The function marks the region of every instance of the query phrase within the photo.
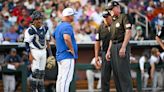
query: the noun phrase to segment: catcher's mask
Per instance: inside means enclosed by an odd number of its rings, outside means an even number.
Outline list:
[[[38,11],[34,11],[31,16],[32,20],[43,19],[44,17],[42,13]]]

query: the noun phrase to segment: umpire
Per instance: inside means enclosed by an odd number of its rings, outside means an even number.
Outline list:
[[[102,54],[102,60],[101,75],[101,81],[102,79],[101,84],[102,92],[109,92],[110,87],[109,83],[111,75],[111,70],[112,70],[111,66],[111,62],[107,62],[106,58],[105,57],[108,47],[111,35],[110,32],[110,26],[112,21],[112,17],[111,17],[109,12],[108,11],[104,11],[103,14],[104,21],[100,26],[98,31],[96,35],[95,50],[95,56],[96,64],[99,66],[101,66],[100,63],[98,56],[99,55],[100,47],[100,43],[102,40],[102,50],[101,48]]]
[[[133,92],[132,89],[132,85],[130,71],[130,52],[129,41],[131,37],[132,32],[131,31],[131,24],[128,19],[128,16],[125,14],[121,14],[121,12],[120,7],[118,2],[114,1],[112,2],[111,2],[109,6],[109,10],[113,20],[111,26],[111,38],[109,47],[106,55],[106,59],[109,60],[111,56],[111,63],[113,71],[114,76],[114,80],[116,85],[117,92]]]

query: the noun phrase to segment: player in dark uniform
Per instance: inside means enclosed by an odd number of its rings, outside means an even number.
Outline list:
[[[164,50],[164,43],[163,43],[161,38],[162,38],[163,35],[164,37],[164,25],[161,30],[157,33],[156,37],[156,41],[160,44],[161,48]]]
[[[133,92],[132,89],[132,84],[130,70],[130,52],[129,41],[131,37],[132,32],[131,31],[131,24],[128,19],[128,16],[125,14],[121,14],[121,12],[120,7],[118,2],[114,1],[110,3],[109,7],[109,11],[113,19],[111,26],[111,39],[109,43],[110,43],[106,56],[106,59],[109,60],[111,59],[112,62],[111,63],[113,71],[114,76],[114,80],[116,85],[117,92]]]
[[[96,63],[98,66],[101,66],[101,83],[102,87],[101,85],[102,92],[109,92],[110,88],[109,82],[110,80],[112,67],[111,69],[111,62],[108,62],[105,57],[108,47],[111,35],[110,32],[110,26],[112,22],[112,17],[111,17],[109,12],[108,11],[104,11],[103,14],[104,21],[100,26],[98,31],[96,35],[95,50],[95,57]],[[98,57],[100,50],[100,44],[102,40],[102,50],[101,48],[102,54],[102,64],[100,65],[100,61]]]

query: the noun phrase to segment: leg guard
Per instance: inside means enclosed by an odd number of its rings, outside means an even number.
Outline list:
[[[40,70],[39,72],[40,76],[40,79],[38,81],[38,87],[37,85],[38,92],[45,92],[44,81],[45,71],[44,70]]]
[[[38,83],[36,82],[38,81],[32,78],[31,80],[30,78],[30,92],[36,92],[37,86]]]
[[[30,89],[31,87],[31,92],[37,92],[36,90],[38,90],[38,92],[43,92],[45,92],[44,83],[44,77],[45,73],[44,70],[40,70],[36,69],[33,73],[32,71],[32,77],[30,81],[30,87],[31,85]]]

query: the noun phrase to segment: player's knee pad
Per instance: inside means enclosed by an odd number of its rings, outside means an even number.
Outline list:
[[[40,70],[40,75],[41,79],[44,79],[45,75],[45,71],[44,70]]]
[[[32,77],[36,79],[44,79],[45,73],[45,71],[44,70],[40,70],[36,69],[33,73],[32,71]]]

